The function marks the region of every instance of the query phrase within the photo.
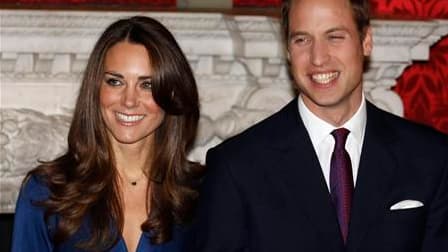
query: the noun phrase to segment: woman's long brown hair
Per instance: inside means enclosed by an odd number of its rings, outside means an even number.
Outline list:
[[[111,247],[117,242],[123,228],[123,211],[113,153],[99,107],[99,92],[104,73],[104,61],[107,51],[118,42],[125,41],[145,46],[153,68],[152,85],[152,94],[157,104],[165,111],[166,115],[162,125],[156,130],[151,163],[148,168],[149,179],[148,192],[149,211],[148,218],[141,226],[142,230],[151,233],[151,243],[160,244],[170,240],[175,225],[185,224],[191,217],[198,194],[196,188],[204,168],[200,164],[188,161],[186,156],[194,141],[199,115],[199,104],[196,83],[188,61],[170,32],[157,21],[148,17],[136,16],[120,20],[110,25],[99,38],[90,56],[84,74],[68,136],[68,150],[64,155],[50,162],[44,162],[28,174],[36,176],[46,183],[50,192],[49,198],[38,204],[46,208],[46,216],[57,215],[59,221],[54,237],[54,243],[61,243],[77,232],[82,223],[88,220],[90,233],[89,239],[78,244],[81,248],[92,250],[104,250]]]

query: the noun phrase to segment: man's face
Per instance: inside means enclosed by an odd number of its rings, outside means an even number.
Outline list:
[[[370,29],[368,29],[362,42],[353,17],[349,1],[345,0],[298,0],[292,2],[289,14],[289,25],[288,54],[291,64],[291,70],[297,85],[308,108],[316,114],[324,117],[329,111],[342,111],[346,114],[353,114],[358,108],[362,98],[362,79],[364,56],[370,55],[372,42]]]

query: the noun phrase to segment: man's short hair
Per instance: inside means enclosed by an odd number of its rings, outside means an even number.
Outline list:
[[[359,33],[361,41],[365,35],[366,29],[370,24],[370,11],[369,0],[348,0],[352,9],[353,17]],[[290,7],[293,1],[298,1],[296,0],[283,0],[281,11],[281,22],[283,34],[285,41],[287,42],[289,38],[289,15]]]

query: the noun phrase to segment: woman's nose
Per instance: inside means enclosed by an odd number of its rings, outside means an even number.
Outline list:
[[[138,103],[138,93],[136,89],[132,86],[130,85],[126,87],[124,94],[123,100],[126,107],[135,107]]]

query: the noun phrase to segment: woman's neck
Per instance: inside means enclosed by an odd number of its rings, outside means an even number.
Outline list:
[[[148,174],[149,170],[148,168],[150,164],[152,153],[151,149],[146,145],[135,145],[122,144],[118,145],[115,145],[113,149],[117,169],[119,174],[123,179],[127,180],[132,183],[136,181],[141,179]]]

